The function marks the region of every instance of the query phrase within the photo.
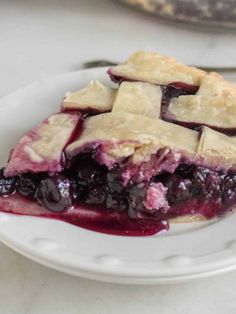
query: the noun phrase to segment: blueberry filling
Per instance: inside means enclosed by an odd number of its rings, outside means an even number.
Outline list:
[[[6,178],[4,175],[4,169],[1,169],[0,172],[0,196],[7,196],[11,195],[15,193],[17,188],[17,184],[18,178],[16,177],[11,177]]]
[[[34,197],[37,189],[42,179],[45,175],[41,174],[25,173],[27,174],[21,174],[23,175],[19,176],[17,190],[18,188],[18,192],[23,196],[30,197]]]
[[[132,182],[124,186],[122,182],[122,167],[117,165],[113,169],[109,170],[104,166],[94,160],[91,154],[86,153],[78,156],[72,161],[70,167],[60,174],[52,175],[27,173],[21,175],[17,178],[5,178],[1,169],[0,184],[0,195],[5,196],[10,195],[16,191],[23,196],[33,198],[44,207],[52,212],[61,213],[79,204],[83,204],[97,208],[105,211],[124,212],[132,219],[151,219],[155,221],[161,221],[167,219],[192,213],[193,211],[207,217],[209,216],[209,209],[211,212],[211,216],[216,216],[219,212],[223,212],[236,203],[236,174],[232,173],[222,173],[200,166],[190,166],[186,164],[180,164],[173,174],[164,171],[160,174],[152,178],[150,182],[136,183]],[[166,200],[169,204],[169,208],[149,208],[145,205],[144,201],[147,195],[148,191],[155,183],[160,183],[166,190]],[[204,204],[204,206],[197,207],[200,204]]]
[[[166,180],[165,184],[168,188],[167,197],[169,204],[173,204],[190,199],[192,197],[191,188],[192,182],[188,179],[181,178],[180,176],[176,175],[170,175],[168,179]]]
[[[35,197],[41,205],[42,204],[45,208],[54,212],[61,212],[72,207],[72,200],[71,187],[69,179],[61,175],[54,175],[56,176],[49,177],[41,180],[36,192]]]
[[[234,174],[232,173],[225,176],[222,182],[222,198],[223,202],[229,206],[235,204],[236,202],[236,174]]]

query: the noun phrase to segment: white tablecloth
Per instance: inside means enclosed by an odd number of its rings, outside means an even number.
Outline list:
[[[154,17],[133,10],[118,3],[114,0],[66,0],[10,0],[0,2],[0,96],[31,82],[60,73],[77,70],[84,61],[101,58],[117,61],[122,60],[135,50],[152,50],[174,56],[188,64],[207,65],[236,66],[236,38],[235,33],[222,31],[205,31],[187,26],[177,25],[158,20]],[[210,314],[236,314],[236,272],[218,277],[175,286],[126,286],[101,283],[73,277],[58,272],[39,265],[24,258],[0,244],[0,314],[7,314],[96,314],[127,314],[134,313],[191,314],[195,313]],[[236,79],[235,75],[228,76]]]

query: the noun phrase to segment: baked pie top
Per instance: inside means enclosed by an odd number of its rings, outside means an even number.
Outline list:
[[[149,157],[153,153],[162,148],[167,148],[183,152],[189,156],[193,156],[197,153],[198,139],[198,132],[182,127],[178,125],[166,122],[159,119],[154,119],[140,115],[120,112],[111,112],[87,118],[84,123],[84,128],[79,138],[68,146],[65,151],[67,155],[74,156],[80,152],[96,148],[100,151],[105,154],[109,161],[117,162],[117,160],[133,155],[136,162],[141,162]]]
[[[124,64],[111,68],[112,73],[130,79],[129,73],[138,73],[143,76],[141,81],[123,81],[117,90],[105,86],[97,81],[92,81],[86,88],[74,93],[67,93],[62,103],[62,111],[73,109],[82,112],[91,109],[100,114],[86,118],[81,131],[70,144],[68,140],[78,121],[79,117],[69,113],[56,114],[45,121],[38,127],[24,136],[14,150],[9,163],[5,171],[6,176],[28,171],[40,171],[42,160],[48,157],[60,163],[59,157],[63,149],[70,158],[81,152],[95,147],[103,158],[103,162],[110,166],[119,160],[131,156],[136,163],[146,160],[154,153],[163,148],[181,152],[192,160],[202,160],[212,162],[213,155],[217,158],[218,162],[222,161],[224,167],[228,162],[230,167],[235,164],[234,148],[226,149],[232,146],[235,139],[205,127],[200,133],[190,129],[184,124],[182,126],[161,120],[167,118],[173,122],[187,122],[199,125],[206,125],[218,128],[235,129],[234,117],[236,113],[236,85],[226,81],[218,73],[207,73],[198,69],[183,65],[170,58],[153,53],[140,52],[133,54]],[[151,81],[145,74],[158,77],[158,81],[154,83],[167,84],[176,81],[192,84],[198,84],[200,89],[194,94],[170,98],[167,113],[162,116],[162,103],[163,95],[161,86],[142,81]],[[50,169],[51,163],[46,167],[45,162],[42,171],[54,171],[60,167]],[[209,137],[219,138],[219,141],[210,142]],[[19,172],[15,167],[15,159],[19,165]],[[24,169],[20,161],[24,155]],[[179,78],[183,75],[192,79]],[[214,150],[210,145],[216,145]],[[131,78],[138,79],[137,75]],[[18,151],[23,150],[23,155]],[[11,171],[12,166],[15,170]],[[101,114],[107,111],[111,112]]]
[[[62,105],[62,111],[69,110],[96,110],[100,112],[105,112],[111,110],[116,94],[115,89],[108,87],[104,85],[99,81],[95,80],[96,81],[92,81],[83,89],[73,93],[69,92],[65,95]]]
[[[143,82],[122,82],[119,87],[112,109],[112,112],[124,112],[135,113],[140,115],[147,116],[153,118],[159,118],[160,116],[161,110],[162,92],[160,87],[155,85]]]
[[[11,154],[8,164],[5,170],[5,176],[13,176],[30,171],[35,172],[40,172],[47,171],[58,172],[63,169],[63,158],[62,154],[65,147],[69,142],[79,120],[79,115],[62,113],[58,113],[53,115],[34,128],[23,136],[18,143]]]
[[[202,125],[206,125],[211,126],[217,128],[235,128],[236,124],[235,122],[236,110],[236,97],[224,98],[226,97],[206,96],[195,95],[193,96],[188,95],[184,96],[181,96],[177,98],[173,98],[170,102],[167,113],[167,117],[173,118],[173,120],[179,121],[183,121],[195,123]]]
[[[198,149],[198,154],[205,158],[209,158],[209,164],[213,167],[218,164],[222,167],[228,168],[233,167],[235,170],[236,164],[236,136],[228,136],[207,127],[204,127],[200,138]]]
[[[202,77],[200,84],[199,90],[197,91],[196,95],[206,96],[225,97],[227,98],[232,97],[236,97],[236,84],[233,83],[225,80],[224,79],[220,74],[214,72],[210,72]]]
[[[206,75],[206,72],[201,70],[194,67],[190,67],[178,62],[173,58],[167,57],[156,53],[142,52],[141,51],[133,54],[129,57],[127,61],[114,67],[109,70],[109,74],[116,77],[131,80],[143,81],[155,84],[163,85],[167,85],[176,82],[181,82],[186,84],[195,85],[199,86],[201,81],[202,77]]]

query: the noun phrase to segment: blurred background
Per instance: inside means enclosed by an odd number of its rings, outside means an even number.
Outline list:
[[[236,2],[233,0],[122,0],[125,2],[140,9],[147,11],[162,17],[172,19],[178,21],[183,21],[193,23],[197,25],[216,26],[217,27],[236,28]]]
[[[196,21],[201,20],[203,12],[210,12],[202,10],[205,2],[205,8],[208,3],[222,3],[222,13],[230,10],[224,10],[225,3],[236,5],[235,0],[226,0],[222,1],[210,0],[126,0],[135,6],[125,4],[125,1],[111,0],[10,0],[0,2],[0,47],[1,51],[0,66],[1,83],[0,88],[0,95],[10,91],[20,86],[42,78],[65,72],[78,70],[83,62],[98,59],[106,59],[118,62],[125,59],[135,50],[153,50],[164,54],[173,56],[188,64],[202,66],[236,67],[235,53],[236,49],[236,29],[223,27],[224,22],[219,20],[219,12],[215,13],[218,20],[217,28],[214,28]],[[191,8],[191,20],[195,12],[195,23],[187,23],[173,22],[181,18],[186,19]],[[140,8],[155,11],[156,15],[145,12]],[[164,19],[161,15],[169,15],[168,19]],[[192,3],[202,3],[194,7]],[[236,17],[232,16],[235,22]]]

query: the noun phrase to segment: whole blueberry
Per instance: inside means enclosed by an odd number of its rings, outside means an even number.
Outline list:
[[[88,204],[99,205],[103,204],[106,200],[107,195],[106,194],[105,190],[102,186],[96,185],[95,185],[89,190],[88,190],[86,202]]]
[[[191,196],[190,187],[191,189],[191,181],[188,179],[184,179],[177,175],[173,175],[169,177],[169,180],[164,184],[166,185],[168,189],[167,194],[167,198],[168,200],[171,204],[189,199]]]
[[[42,176],[37,174],[29,173],[25,173],[27,174],[23,174],[19,177],[18,186],[18,191],[21,195],[29,197],[33,197],[39,185],[42,178]]]
[[[112,171],[108,173],[106,177],[107,185],[107,189],[109,193],[114,194],[121,193],[121,192],[124,188],[121,183],[120,179],[116,171]]]
[[[236,174],[228,174],[230,175],[226,175],[222,182],[222,193],[223,201],[227,203],[229,203],[236,202]]]
[[[90,184],[99,183],[101,176],[100,169],[95,167],[91,168],[90,168],[85,167],[78,170],[78,182],[79,184],[83,184],[87,185]]]
[[[188,178],[191,179],[195,170],[195,166],[194,165],[190,165],[185,163],[180,164],[177,168],[176,171],[177,174],[184,178]]]
[[[49,210],[55,212],[62,212],[72,206],[71,188],[69,179],[61,175],[54,175],[56,176],[49,177],[42,180],[41,181],[36,192],[36,198],[38,199],[39,203]]]
[[[128,210],[129,206],[129,202],[127,197],[119,195],[121,196],[115,196],[109,195],[107,198],[106,203],[106,207],[109,209],[111,209],[119,211],[123,211]]]
[[[196,194],[202,195],[207,199],[213,199],[217,201],[221,199],[221,184],[222,178],[220,174],[216,171],[207,168],[201,167],[197,167],[193,175],[193,189]]]
[[[139,184],[137,185],[133,185],[128,188],[128,192],[129,206],[130,207],[129,211],[132,212],[131,208],[135,209],[136,212],[145,210],[145,208],[143,204],[143,201],[145,198],[147,190],[147,186],[144,184]]]
[[[7,196],[12,194],[15,193],[17,187],[17,183],[18,179],[17,177],[7,177],[7,179],[4,175],[4,168],[0,169],[0,196]]]

